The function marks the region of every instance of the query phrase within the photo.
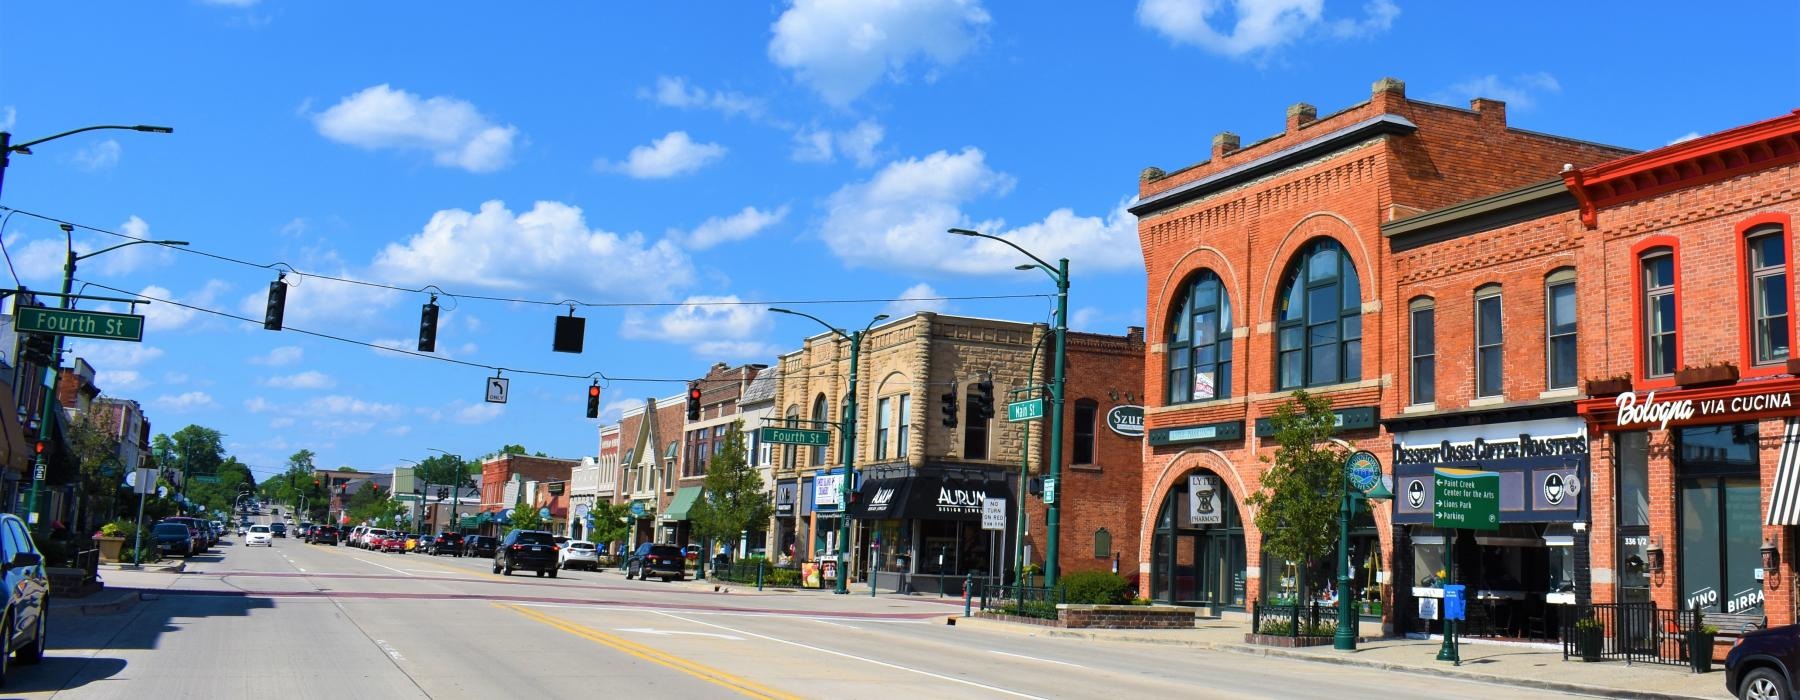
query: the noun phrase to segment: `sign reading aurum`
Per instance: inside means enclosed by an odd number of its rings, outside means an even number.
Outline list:
[[[1667,429],[1670,423],[1700,419],[1728,417],[1737,414],[1787,409],[1793,407],[1793,395],[1789,391],[1703,399],[1685,399],[1658,402],[1655,391],[1649,392],[1640,403],[1635,393],[1628,391],[1617,396],[1614,402],[1618,412],[1616,424],[1620,427],[1655,424],[1658,429]]]

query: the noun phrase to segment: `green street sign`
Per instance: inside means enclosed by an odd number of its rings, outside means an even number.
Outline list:
[[[1494,531],[1499,529],[1498,506],[1499,496],[1499,476],[1497,472],[1474,469],[1438,468],[1434,470],[1435,503],[1433,509],[1433,524],[1438,527]]]
[[[828,446],[830,442],[830,431],[805,429],[772,427],[762,427],[759,432],[761,441],[766,443],[814,446]]]
[[[1041,398],[1007,404],[1007,421],[1012,422],[1021,422],[1041,419],[1045,412],[1044,407],[1045,401]]]
[[[1059,478],[1054,477],[1045,477],[1043,483],[1043,488],[1042,501],[1047,505],[1056,503],[1057,490]]]
[[[66,336],[138,342],[142,341],[144,316],[123,314],[29,306],[19,307],[16,316],[17,331],[26,332],[46,333]]]
[[[218,476],[205,475],[194,476],[195,481],[199,483],[219,483],[220,480]]]

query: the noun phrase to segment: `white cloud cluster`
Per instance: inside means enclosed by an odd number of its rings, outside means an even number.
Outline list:
[[[9,105],[0,110],[0,131],[11,131],[14,127],[16,123],[17,112],[14,106]]]
[[[757,339],[771,326],[767,307],[753,304],[742,304],[736,295],[721,296],[691,296],[681,305],[652,321],[640,314],[628,313],[621,328],[621,335],[627,339],[655,340],[689,345],[697,355],[726,360],[750,359],[774,355],[775,348]]]
[[[852,160],[860,167],[869,167],[875,164],[878,158],[877,150],[885,135],[885,130],[880,124],[871,120],[863,120],[848,130],[836,131],[825,129],[801,129],[794,133],[793,159],[802,162],[834,162],[839,156]]]
[[[287,278],[288,287],[283,319],[284,325],[319,330],[322,324],[357,325],[385,319],[386,311],[406,295],[399,292],[335,281],[311,276],[289,274]],[[238,310],[243,315],[260,321],[267,311],[268,287],[260,284],[240,300]],[[340,277],[355,278],[360,276],[343,267],[328,273]],[[243,328],[261,328],[244,324]]]
[[[764,230],[783,221],[789,212],[789,207],[784,205],[771,211],[748,207],[732,215],[724,217],[710,217],[689,232],[673,236],[689,249],[702,250],[724,243],[743,240],[753,237]]]
[[[329,389],[336,385],[335,379],[321,372],[314,370],[307,370],[296,374],[265,377],[260,383],[273,388],[290,389]]]
[[[157,407],[176,412],[184,412],[214,406],[213,397],[205,392],[199,391],[190,391],[181,394],[160,396],[153,402]]]
[[[885,77],[897,81],[905,79],[908,66],[918,59],[929,64],[924,78],[934,81],[937,71],[958,62],[981,41],[985,27],[992,19],[978,0],[797,0],[774,22],[768,54],[777,65],[790,70],[830,104],[844,107]]]
[[[1295,41],[1315,29],[1339,38],[1367,36],[1387,30],[1401,10],[1390,0],[1370,0],[1364,7],[1363,17],[1328,21],[1324,19],[1324,0],[1140,0],[1136,12],[1138,22],[1175,42],[1193,45],[1212,53],[1235,57],[1267,51]],[[1214,25],[1215,19],[1229,24],[1228,31]]]
[[[500,169],[510,162],[518,130],[512,125],[501,126],[488,119],[471,102],[443,96],[425,98],[381,83],[349,96],[311,118],[320,134],[332,140],[370,150],[381,149],[423,150],[431,154],[435,164],[477,172],[489,172]]]
[[[957,153],[943,152],[889,163],[867,181],[847,185],[830,196],[821,235],[833,253],[851,265],[894,266],[917,271],[957,274],[1015,274],[1014,266],[1029,261],[999,242],[954,236],[945,232],[949,227],[969,228],[1006,238],[1049,261],[1063,256],[1079,261],[1083,271],[1118,271],[1140,265],[1135,220],[1120,202],[1107,217],[1077,215],[1068,208],[1055,209],[1041,221],[1009,229],[1002,220],[973,221],[962,206],[980,197],[1003,195],[1013,187],[1015,178],[989,168],[980,149],[967,148]]]
[[[939,292],[926,283],[918,283],[906,289],[899,294],[896,301],[891,302],[885,307],[883,312],[894,318],[899,318],[923,311],[941,313],[948,309],[948,300],[931,298],[940,296]]]
[[[1483,97],[1503,101],[1513,110],[1529,110],[1535,108],[1541,95],[1561,92],[1561,85],[1554,76],[1546,72],[1536,72],[1505,78],[1492,74],[1477,77],[1451,85],[1446,93],[1434,96],[1445,102]]]
[[[553,201],[540,201],[528,212],[516,215],[498,200],[484,202],[477,213],[455,208],[436,212],[421,232],[402,243],[389,243],[371,264],[374,277],[406,284],[467,285],[501,289],[558,288],[564,293],[627,293],[635,297],[663,296],[693,278],[692,264],[684,252],[667,239],[648,244],[640,233],[622,234],[588,228],[580,208]]]
[[[297,346],[282,346],[271,349],[267,354],[250,357],[247,361],[252,364],[272,366],[281,366],[290,364],[300,361],[304,355],[304,348]]]
[[[122,154],[122,147],[117,140],[109,138],[77,149],[72,156],[73,161],[80,169],[91,172],[96,172],[110,169],[118,164]]]
[[[654,89],[641,89],[638,95],[662,105],[682,109],[701,109],[715,111],[729,117],[741,115],[758,118],[766,111],[762,101],[739,93],[726,91],[711,91],[689,84],[684,77],[658,76]]]
[[[614,162],[603,159],[595,161],[595,168],[602,172],[618,172],[637,179],[663,179],[692,173],[723,158],[729,149],[717,143],[696,143],[685,131],[673,131],[647,145],[634,147],[624,161]]]

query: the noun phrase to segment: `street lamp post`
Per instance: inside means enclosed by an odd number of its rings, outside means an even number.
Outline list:
[[[1351,594],[1353,574],[1349,561],[1349,538],[1348,533],[1358,499],[1371,502],[1392,498],[1393,494],[1380,479],[1379,469],[1375,470],[1372,484],[1354,486],[1352,465],[1365,458],[1379,467],[1373,455],[1366,452],[1356,452],[1349,456],[1343,465],[1339,487],[1342,493],[1339,516],[1338,569],[1338,621],[1334,635],[1334,649],[1347,651],[1356,649],[1359,626]]]
[[[837,558],[837,572],[834,594],[848,594],[848,570],[850,527],[848,508],[850,500],[857,419],[857,393],[860,347],[863,338],[874,324],[890,317],[885,314],[878,314],[861,330],[848,334],[816,317],[804,313],[778,308],[769,308],[771,312],[800,316],[818,322],[835,335],[850,342],[849,397],[844,408],[844,417],[840,427],[842,434],[842,461],[843,471],[840,487],[839,516],[840,522]]]
[[[1051,483],[1046,489],[1056,489],[1055,498],[1046,504],[1046,546],[1045,587],[1054,587],[1058,577],[1059,563],[1060,503],[1063,499],[1060,481],[1064,428],[1064,385],[1066,362],[1067,303],[1069,284],[1069,259],[1063,258],[1054,266],[1005,238],[961,228],[949,228],[948,232],[959,235],[990,239],[1011,247],[1034,261],[1036,265],[1021,265],[1017,269],[1040,269],[1051,277],[1057,286],[1054,338],[1055,351],[1052,380],[1050,388],[1052,404],[1047,476]]]

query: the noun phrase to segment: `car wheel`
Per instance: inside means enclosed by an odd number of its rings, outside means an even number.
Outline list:
[[[625,570],[627,580],[631,580],[635,578],[635,567],[628,565]]]
[[[553,568],[549,570],[548,574],[550,578],[557,578],[558,574],[557,570]]]
[[[509,564],[504,567],[503,571],[504,575],[509,576],[513,574],[515,570],[513,566]]]
[[[48,609],[47,603],[40,606],[37,628],[33,639],[31,643],[17,652],[17,660],[22,665],[33,665],[39,663],[43,658],[46,646],[47,634],[47,615]]]
[[[546,575],[546,571],[543,569],[539,569],[535,572],[537,577],[541,578]]]
[[[1775,670],[1768,668],[1759,668],[1750,672],[1740,684],[1738,696],[1741,700],[1785,700],[1789,697],[1785,682]]]
[[[0,632],[0,686],[4,686],[10,669],[12,655],[5,647],[5,639],[12,628],[12,614],[9,610],[3,617],[4,623],[3,632]]]
[[[664,576],[665,577],[661,577],[661,581],[665,583],[667,583],[673,580],[673,578],[672,577]]]
[[[492,568],[492,572],[495,574],[501,574],[502,568],[499,563],[495,563]]]

